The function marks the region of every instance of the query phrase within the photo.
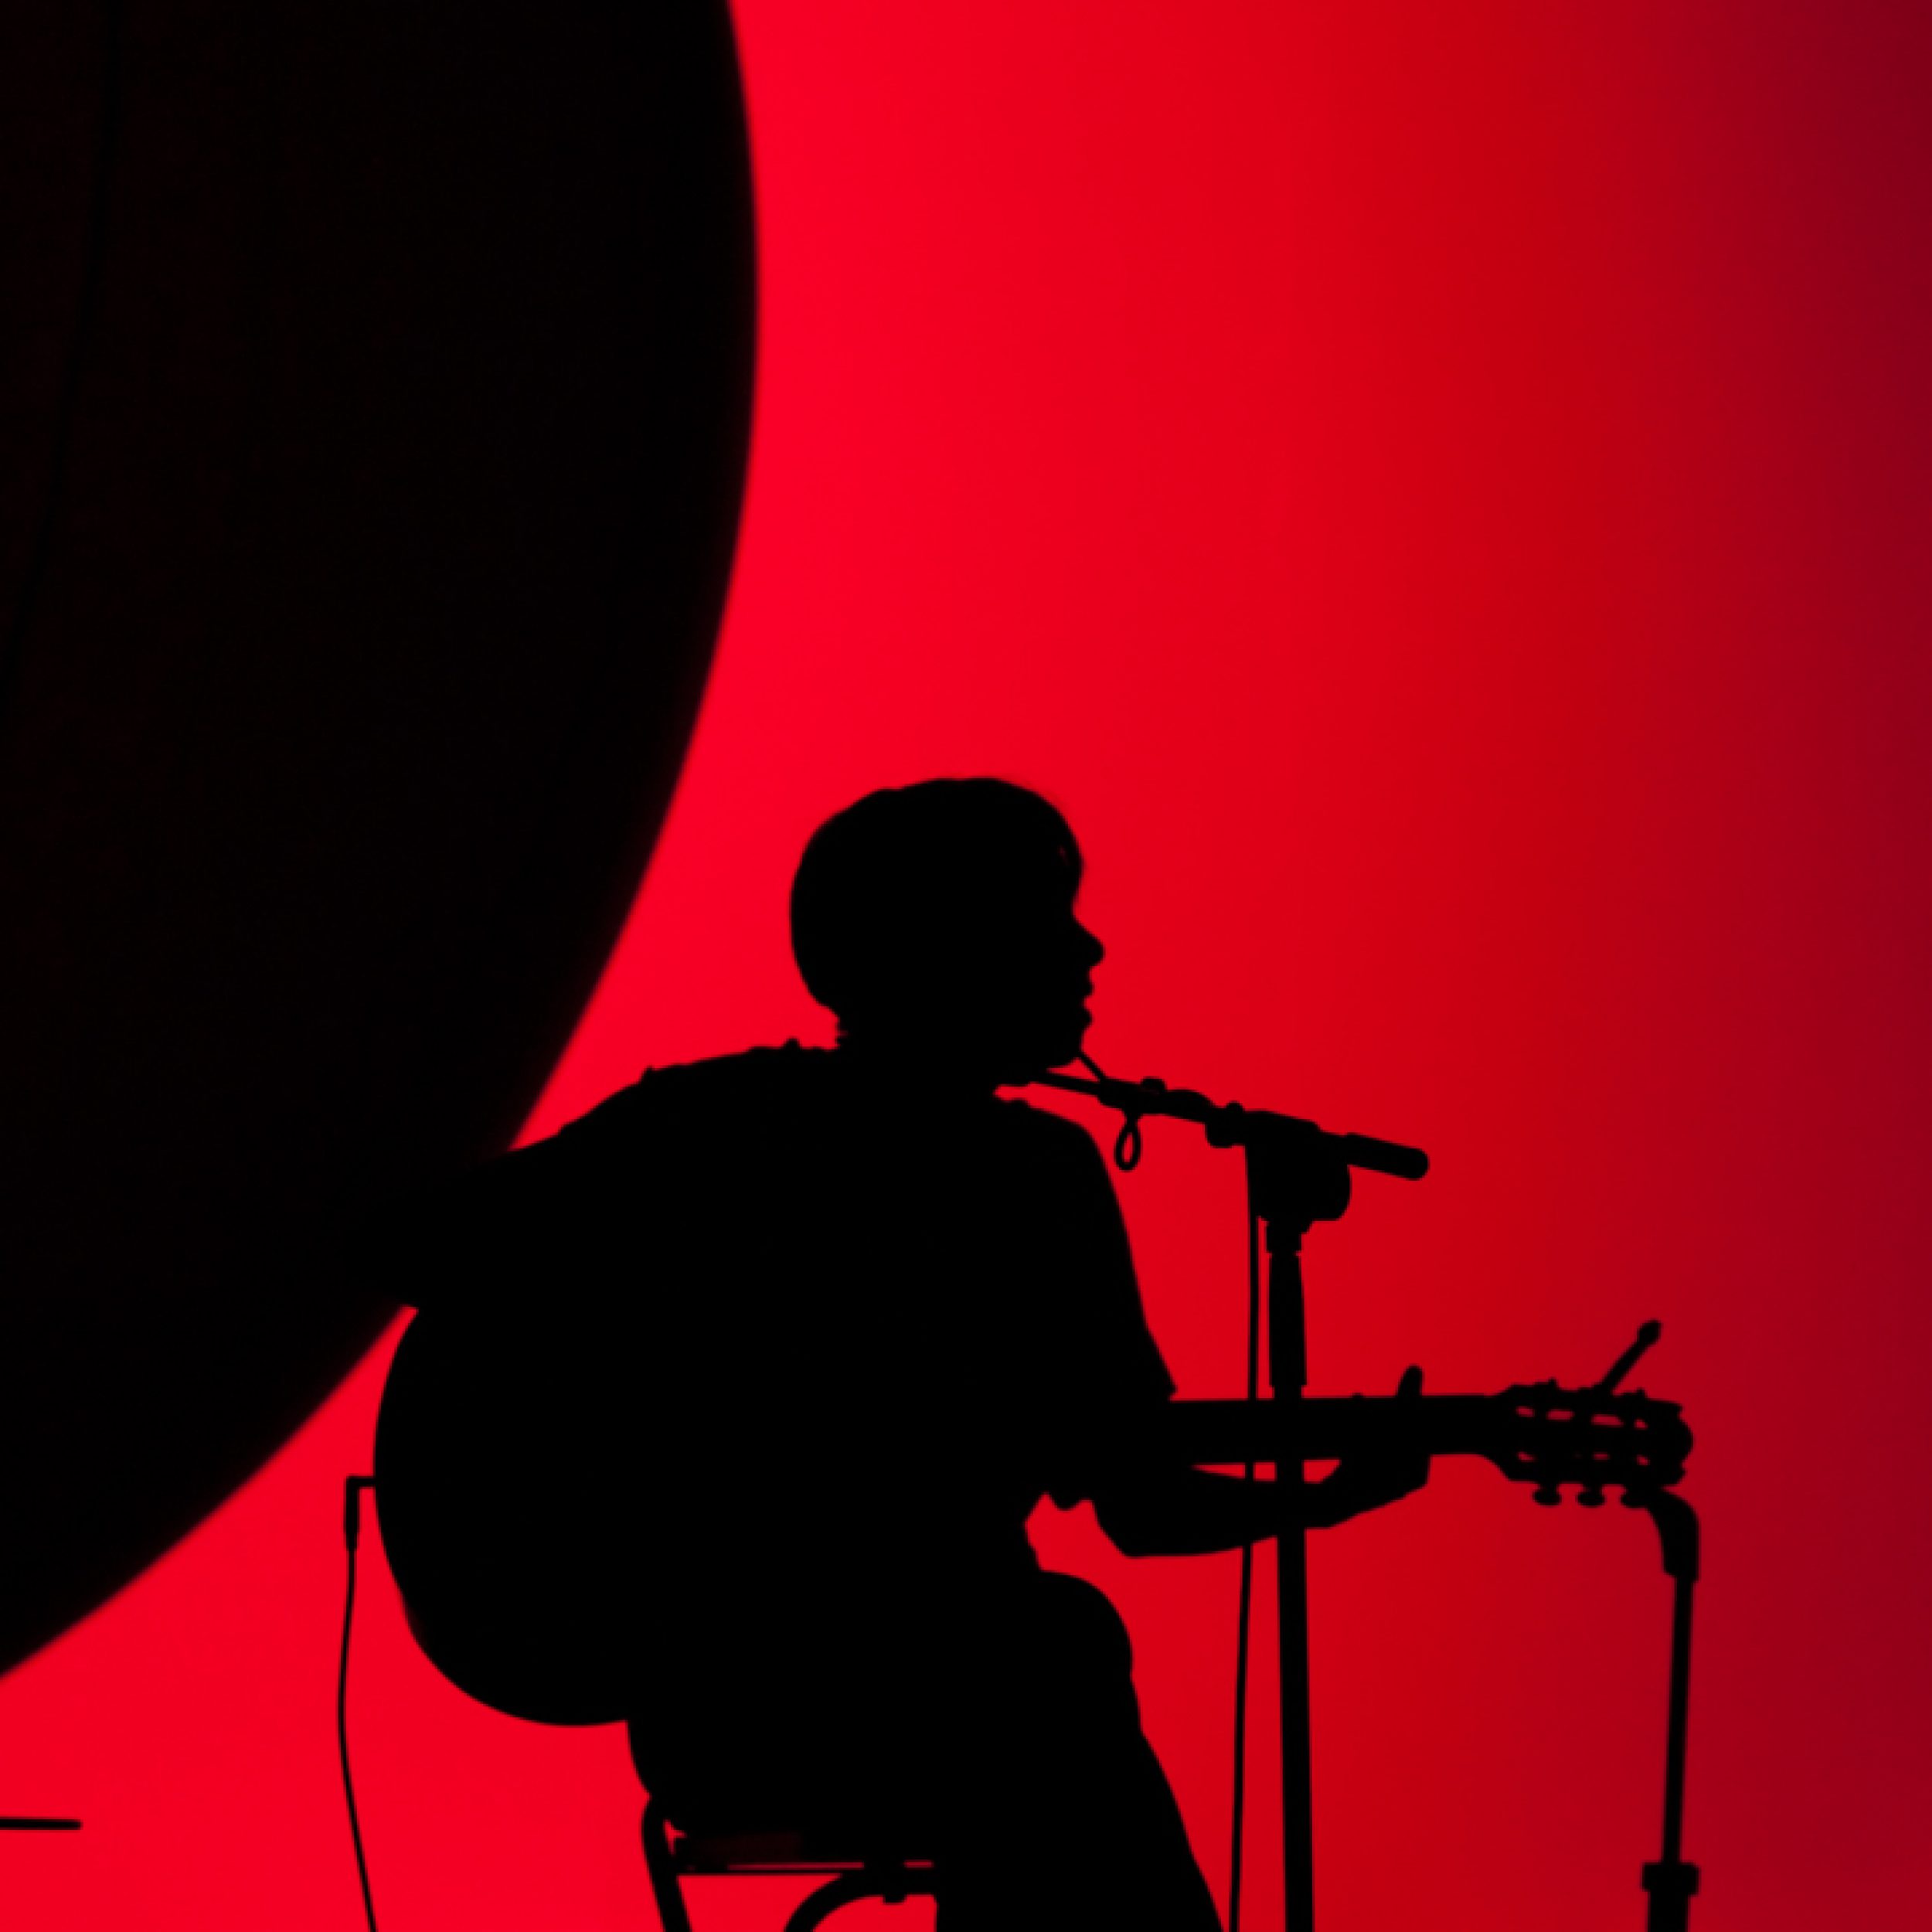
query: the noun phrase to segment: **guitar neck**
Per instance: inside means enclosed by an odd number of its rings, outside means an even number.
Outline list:
[[[1406,1448],[1434,1455],[1495,1455],[1507,1441],[1511,1417],[1508,1406],[1495,1396],[1444,1394],[1410,1397],[1356,1396],[1304,1398],[1298,1405],[1302,1457],[1304,1461],[1331,1461],[1372,1449]],[[1194,1465],[1275,1463],[1278,1447],[1279,1412],[1273,1398],[1252,1403],[1235,1399],[1172,1401],[1158,1426],[1164,1450]]]

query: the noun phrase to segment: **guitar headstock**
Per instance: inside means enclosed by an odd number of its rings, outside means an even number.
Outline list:
[[[1579,1485],[1578,1501],[1588,1508],[1601,1505],[1606,1487],[1621,1487],[1631,1501],[1635,1495],[1671,1488],[1682,1479],[1692,1438],[1678,1404],[1651,1398],[1641,1391],[1619,1392],[1600,1384],[1590,1388],[1568,1388],[1550,1380],[1512,1386],[1498,1396],[1497,1439],[1486,1453],[1508,1478],[1536,1485],[1535,1500],[1556,1505],[1566,1484]]]

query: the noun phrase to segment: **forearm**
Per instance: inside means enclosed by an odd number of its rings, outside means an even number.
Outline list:
[[[1102,1529],[1124,1553],[1135,1556],[1197,1555],[1236,1549],[1274,1535],[1278,1526],[1280,1504],[1273,1481],[1260,1478],[1250,1483],[1240,1478],[1190,1469],[1141,1479],[1096,1501]],[[1304,1526],[1316,1529],[1332,1526],[1372,1505],[1352,1500],[1347,1487],[1332,1476],[1303,1488]]]

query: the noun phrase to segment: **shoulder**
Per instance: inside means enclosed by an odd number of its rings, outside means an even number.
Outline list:
[[[728,1098],[740,1095],[759,1095],[791,1089],[803,1090],[825,1080],[833,1055],[827,1049],[805,1047],[794,1039],[777,1046],[761,1046],[732,1054],[647,1069],[628,1093],[648,1093],[658,1098],[696,1100],[714,1097]]]
[[[736,1116],[747,1109],[765,1114],[791,1100],[804,1100],[824,1084],[829,1051],[805,1047],[794,1039],[777,1046],[760,1046],[730,1055],[647,1068],[639,1078],[562,1130],[559,1141],[582,1145],[634,1137],[665,1128],[684,1131]]]
[[[998,1103],[1001,1136],[1023,1164],[1063,1196],[1076,1202],[1102,1197],[1111,1206],[1115,1198],[1106,1158],[1088,1130],[1077,1122],[1021,1100],[1002,1099]]]

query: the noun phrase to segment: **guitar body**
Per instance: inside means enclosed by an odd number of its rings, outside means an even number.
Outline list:
[[[436,1666],[463,1690],[494,1709],[530,1720],[570,1726],[619,1721],[628,1714],[627,1687],[649,1639],[652,1534],[642,1468],[651,1392],[631,1386],[626,1356],[594,1321],[466,1308],[418,1314],[396,1351],[378,1418],[375,1469],[385,1550],[417,1641]]]

